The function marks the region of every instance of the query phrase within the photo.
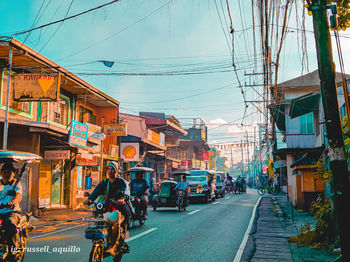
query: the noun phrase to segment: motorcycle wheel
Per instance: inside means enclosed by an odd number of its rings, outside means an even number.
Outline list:
[[[113,262],[121,262],[123,254],[118,254],[113,258]]]
[[[102,246],[98,244],[99,245],[93,245],[92,249],[90,253],[89,260],[89,262],[101,262],[103,259],[103,248]]]
[[[130,229],[134,226],[134,222],[133,218],[130,218],[128,224],[128,229]]]
[[[21,241],[20,245],[22,249],[17,255],[16,258],[18,262],[22,262],[24,259],[25,253],[27,242],[27,240],[25,236],[21,235],[20,238],[20,243]]]
[[[259,195],[264,195],[266,191],[265,188],[258,188],[257,192],[258,192]]]
[[[140,218],[139,220],[139,224],[142,225],[145,223],[145,219],[144,218]]]

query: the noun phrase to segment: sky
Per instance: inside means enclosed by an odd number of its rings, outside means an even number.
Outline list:
[[[253,139],[254,125],[263,120],[256,107],[262,106],[258,103],[244,105],[242,89],[247,100],[255,101],[259,99],[258,93],[262,93],[262,87],[255,87],[257,92],[246,86],[252,83],[262,83],[261,76],[247,76],[254,72],[258,73],[262,71],[260,40],[256,39],[256,53],[254,49],[251,1],[229,0],[230,13],[234,30],[234,60],[237,71],[237,76],[232,68],[232,41],[229,31],[230,19],[225,0],[121,0],[112,4],[89,13],[33,32],[16,36],[22,42],[81,77],[88,82],[121,102],[121,112],[136,114],[140,111],[163,112],[176,117],[186,125],[190,124],[192,118],[201,118],[207,123],[209,131],[208,137],[210,143],[239,143],[247,134],[249,141]],[[84,0],[9,0],[1,2],[0,15],[2,19],[0,35],[6,36],[70,16],[109,2],[105,0],[88,1]],[[300,27],[301,1],[293,11],[289,19],[289,29],[282,49],[279,73],[279,82],[300,76],[302,72],[301,59],[301,33],[293,28]],[[308,67],[310,72],[317,69],[313,32],[306,32],[307,40]],[[350,67],[345,63],[350,56],[349,37],[345,31],[341,39],[346,70]],[[306,29],[312,30],[311,17],[306,15]],[[104,66],[101,60],[113,61],[114,65],[110,68]],[[305,64],[303,73],[307,73]],[[335,63],[338,63],[334,52]]]

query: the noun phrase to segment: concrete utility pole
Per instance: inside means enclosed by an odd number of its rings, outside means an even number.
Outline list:
[[[350,251],[349,247],[350,239],[350,213],[347,208],[350,202],[350,194],[349,174],[347,168],[347,163],[344,157],[345,153],[343,136],[341,127],[336,85],[335,68],[332,55],[332,51],[327,12],[326,0],[312,0],[312,5],[310,9],[313,15],[313,22],[318,64],[322,98],[326,124],[327,135],[329,143],[329,150],[330,166],[333,178],[333,182],[334,202],[335,206],[334,210],[337,224],[338,224],[343,261],[350,261]]]
[[[4,124],[3,139],[3,151],[7,151],[8,141],[8,137],[9,119],[9,112],[10,94],[11,83],[12,65],[12,55],[13,57],[12,51],[12,47],[9,52],[9,64],[7,80],[7,84],[6,101],[6,107]]]

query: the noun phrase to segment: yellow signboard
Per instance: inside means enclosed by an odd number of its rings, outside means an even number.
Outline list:
[[[104,124],[104,134],[108,136],[127,136],[127,124],[125,123],[121,123],[123,124]]]
[[[13,76],[13,88],[14,92],[13,96],[13,100],[18,101],[59,101],[60,85],[60,74],[17,74]]]
[[[39,196],[38,194],[39,200],[39,206],[46,206],[50,205],[51,191],[51,165],[51,161],[41,161],[40,164],[39,183]]]

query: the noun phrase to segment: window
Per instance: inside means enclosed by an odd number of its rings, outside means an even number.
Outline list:
[[[79,106],[79,122],[83,123],[87,123],[96,124],[96,117],[91,110],[88,109],[82,106]]]
[[[10,110],[11,112],[16,113],[20,113],[31,114],[31,109],[32,103],[30,102],[19,102],[13,101],[13,94],[12,89],[11,87],[9,94],[10,94],[9,101],[9,105],[10,109],[12,109],[15,111]],[[2,106],[6,106],[7,86],[7,72],[6,74],[3,70],[2,78],[1,103]]]
[[[312,112],[307,114],[306,114],[299,117],[300,121],[300,130],[301,134],[313,134],[314,132],[314,117]]]
[[[44,122],[55,123],[61,125],[65,127],[68,126],[69,120],[70,98],[60,94],[60,97],[58,102],[43,102],[41,108],[41,121]]]
[[[68,118],[69,102],[65,99],[60,97],[59,101],[57,102],[50,102],[49,105],[49,121],[50,121],[63,125],[68,125]]]

